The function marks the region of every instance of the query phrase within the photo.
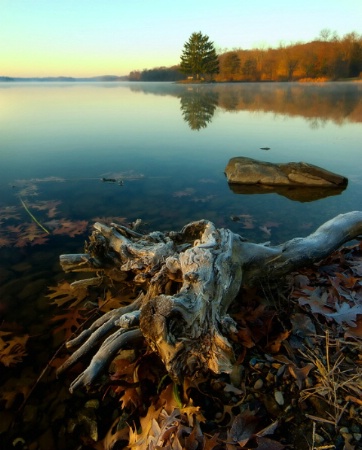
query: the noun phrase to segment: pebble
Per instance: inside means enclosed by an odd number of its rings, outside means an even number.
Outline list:
[[[324,438],[320,435],[316,433],[314,435],[314,441],[316,444],[320,444],[324,442]]]
[[[85,404],[86,409],[87,408],[98,409],[100,404],[98,399],[90,399],[92,400],[88,400]]]
[[[275,391],[274,393],[274,397],[277,403],[282,406],[283,404],[284,406],[284,397],[282,392],[280,391]]]
[[[262,388],[264,383],[263,384],[263,380],[259,378],[254,384],[254,389],[258,390]]]
[[[362,431],[358,425],[354,424],[353,424],[350,426],[350,430],[354,433],[360,433]]]
[[[268,373],[266,377],[266,380],[270,383],[274,383],[275,379],[275,377],[273,373],[269,372]]]
[[[254,369],[259,370],[263,369],[264,367],[264,363],[257,363],[254,365]]]

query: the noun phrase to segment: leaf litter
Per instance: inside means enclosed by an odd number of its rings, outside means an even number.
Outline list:
[[[200,378],[186,380],[179,387],[173,383],[158,357],[145,347],[120,352],[111,363],[108,377],[104,377],[88,393],[105,407],[95,414],[94,409],[84,408],[84,397],[73,399],[72,408],[84,412],[69,414],[66,434],[70,439],[75,431],[87,448],[114,450],[118,448],[149,449],[226,449],[249,448],[277,450],[285,448],[305,449],[316,448],[315,441],[317,434],[320,448],[331,448],[339,442],[340,448],[360,449],[359,437],[362,433],[362,371],[362,342],[361,277],[362,243],[341,249],[320,263],[290,275],[286,284],[255,289],[242,289],[242,301],[234,305],[231,313],[238,326],[232,338],[237,359],[231,374],[217,377],[209,373]],[[56,286],[50,288],[49,298],[60,311],[53,318],[55,333],[66,339],[91,319],[130,301],[127,293],[116,292],[113,286],[107,286],[101,296],[97,286],[83,286],[62,281]],[[26,353],[27,338],[2,330],[0,352],[3,363],[20,365]],[[15,393],[5,388],[2,397],[10,409]],[[13,233],[24,231],[21,224],[13,226]],[[21,351],[17,353],[16,347],[22,343]]]
[[[361,252],[361,244],[338,251],[322,263],[290,275],[287,285],[271,287],[267,296],[264,289],[242,289],[243,300],[231,312],[238,325],[233,340],[238,357],[232,374],[217,377],[210,374],[201,379],[185,380],[183,386],[176,386],[169,378],[162,364],[153,353],[141,353],[136,349],[124,357],[114,361],[111,384],[118,380],[112,392],[119,397],[122,412],[127,412],[128,422],[123,424],[121,436],[131,449],[226,449],[249,448],[278,450],[286,448],[307,449],[312,447],[317,432],[323,448],[332,448],[338,439],[349,444],[350,449],[359,449],[358,437],[362,430],[361,411],[361,336],[352,333],[361,327],[361,285],[354,262]],[[109,429],[106,438],[94,445],[98,449],[111,449],[105,443],[112,433]],[[350,429],[350,437],[339,432],[344,427]],[[331,281],[334,276],[338,278],[338,290]],[[147,372],[146,367],[153,367],[152,375]],[[351,280],[350,270],[356,280]],[[344,294],[351,291],[350,298]]]

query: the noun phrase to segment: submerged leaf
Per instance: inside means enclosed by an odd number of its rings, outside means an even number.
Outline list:
[[[26,350],[26,344],[29,338],[29,335],[25,335],[21,336],[17,335],[10,331],[0,331],[0,363],[7,367],[13,366],[21,362],[22,362],[23,357],[27,355]]]
[[[57,286],[49,287],[49,290],[53,292],[45,296],[54,301],[52,303],[58,306],[62,306],[68,303],[72,302],[69,307],[71,308],[76,306],[86,298],[88,294],[87,288],[81,285],[77,285],[73,286],[65,281],[63,282],[59,282]]]
[[[64,339],[66,340],[70,338],[73,334],[81,325],[86,319],[81,313],[82,310],[75,309],[71,309],[64,313],[54,316],[51,320],[54,322],[63,322],[59,326],[54,329],[53,332],[55,334],[59,332],[64,332]]]

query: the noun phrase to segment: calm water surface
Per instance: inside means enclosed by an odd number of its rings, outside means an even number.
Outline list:
[[[96,220],[130,223],[141,217],[144,230],[177,230],[190,221],[205,218],[255,241],[278,243],[296,236],[305,236],[322,223],[337,214],[362,208],[361,140],[362,134],[362,83],[304,84],[229,84],[197,86],[162,83],[56,84],[23,84],[1,83],[0,88],[0,310],[2,329],[31,335],[27,345],[28,357],[13,368],[0,367],[2,423],[0,437],[6,434],[21,400],[15,396],[9,401],[9,392],[16,391],[16,381],[31,388],[61,342],[53,333],[49,317],[55,314],[47,296],[48,288],[65,277],[58,264],[58,254],[81,252],[92,223]],[[348,188],[337,195],[301,202],[271,192],[267,194],[235,194],[228,186],[224,173],[229,158],[243,156],[271,162],[305,161],[346,176],[349,180]],[[27,405],[37,405],[37,416],[48,409],[50,400],[43,393],[50,389],[42,379],[43,387],[33,391]],[[45,233],[31,218],[25,206],[50,233]],[[32,421],[28,419],[20,430],[27,437]],[[43,418],[42,432],[48,428]]]

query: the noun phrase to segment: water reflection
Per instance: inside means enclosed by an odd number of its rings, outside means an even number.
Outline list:
[[[130,89],[156,95],[169,95],[181,98],[181,109],[183,116],[194,130],[207,126],[210,121],[207,117],[211,110],[215,111],[216,106],[227,111],[270,112],[292,117],[303,117],[310,125],[311,129],[316,129],[322,127],[329,121],[339,125],[351,122],[356,123],[362,123],[362,82],[334,82],[332,83],[241,83],[235,84],[225,83],[202,85],[192,89],[188,86],[179,84],[139,83],[130,85]],[[203,114],[205,117],[202,121]]]
[[[329,188],[323,187],[307,187],[285,186],[276,186],[254,185],[249,185],[229,184],[229,187],[232,192],[236,194],[250,195],[255,194],[268,194],[275,193],[294,201],[303,202],[310,202],[333,196],[340,195],[346,188],[346,186],[342,187]]]
[[[184,119],[192,130],[199,130],[206,127],[212,120],[215,110],[218,105],[218,98],[219,96],[217,92],[196,89],[194,90],[187,90],[180,95],[180,108]]]

